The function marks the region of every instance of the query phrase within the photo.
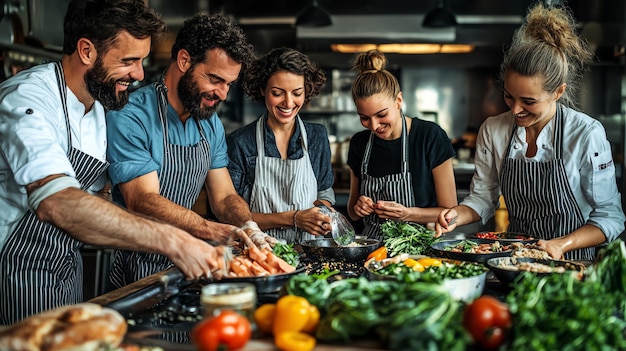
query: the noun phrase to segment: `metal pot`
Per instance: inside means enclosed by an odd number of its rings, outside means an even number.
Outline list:
[[[322,261],[334,260],[348,262],[359,262],[363,263],[369,254],[380,246],[380,241],[375,239],[356,239],[357,246],[340,246],[335,243],[334,239],[324,238],[326,239],[315,239],[306,241],[301,244],[302,249],[308,258],[315,260]]]

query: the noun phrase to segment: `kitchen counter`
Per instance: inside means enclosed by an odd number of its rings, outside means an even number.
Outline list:
[[[190,339],[190,332],[193,327],[201,318],[199,307],[199,287],[209,282],[187,282],[177,268],[170,268],[124,287],[94,298],[89,301],[117,310],[128,320],[129,326],[125,341],[130,344],[159,347],[165,350],[197,350]],[[384,350],[383,346],[376,340],[365,339],[355,341],[350,344],[335,344],[319,343],[315,349],[320,351],[333,350],[343,351],[364,350]],[[272,338],[266,336],[253,338],[246,346],[245,350],[276,350]],[[494,276],[488,276],[484,293],[503,299],[506,295],[507,291]],[[258,294],[257,299],[258,304],[273,302],[279,297],[277,292],[267,294]],[[462,233],[453,232],[445,235],[449,238],[463,237]],[[190,303],[189,298],[196,301]]]

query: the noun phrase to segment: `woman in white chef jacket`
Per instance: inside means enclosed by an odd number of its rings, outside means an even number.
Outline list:
[[[617,238],[624,229],[624,215],[615,177],[615,168],[604,128],[598,121],[575,109],[575,89],[585,67],[592,59],[592,53],[575,33],[576,23],[568,9],[563,7],[549,7],[539,4],[529,10],[525,23],[515,32],[512,43],[501,66],[504,98],[511,110],[487,119],[480,128],[475,159],[476,172],[473,178],[470,195],[458,206],[441,212],[436,226],[438,234],[453,230],[457,226],[481,220],[485,223],[494,213],[499,195],[503,195],[509,214],[509,231],[522,232],[543,239],[538,242],[553,258],[592,259],[595,253],[594,247]]]
[[[330,232],[330,216],[315,205],[332,206],[335,201],[330,146],[326,129],[323,125],[304,121],[299,116],[300,109],[319,93],[326,80],[325,72],[313,63],[307,56],[296,50],[288,48],[277,48],[255,61],[247,72],[243,84],[244,91],[255,101],[265,104],[266,112],[255,121],[231,133],[227,138],[229,158],[229,170],[236,190],[249,203],[254,219],[262,230],[276,238],[292,243],[299,243]]]

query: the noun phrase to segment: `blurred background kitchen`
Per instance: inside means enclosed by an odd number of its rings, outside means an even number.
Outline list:
[[[240,24],[260,55],[280,46],[294,47],[307,54],[327,72],[328,80],[323,92],[301,112],[302,117],[325,125],[329,132],[333,157],[338,210],[345,210],[350,173],[346,165],[348,142],[351,135],[362,129],[350,95],[350,88],[353,76],[350,62],[354,54],[376,47],[385,52],[402,87],[406,116],[418,116],[436,122],[447,132],[456,149],[455,172],[459,201],[468,193],[472,174],[475,133],[485,118],[507,110],[495,81],[505,46],[509,43],[514,29],[519,26],[531,0],[298,0],[184,0],[144,0],[161,14],[170,28],[168,38],[154,47],[151,56],[145,61],[146,79],[133,87],[151,83],[157,79],[169,61],[171,44],[184,20],[199,12],[226,14]],[[582,33],[596,52],[597,60],[584,78],[579,98],[582,110],[602,122],[612,145],[619,189],[624,190],[624,153],[626,146],[626,2],[622,0],[543,0],[552,4],[566,3],[574,12]],[[68,0],[3,0],[0,15],[0,57],[3,65],[0,81],[24,68],[60,58],[63,34],[62,23]],[[239,86],[235,85],[218,112],[228,132],[256,119],[264,109],[246,98]],[[502,209],[491,222],[484,226],[460,227],[458,231],[503,230],[507,223],[506,209]],[[92,259],[97,270],[106,264],[106,252],[86,249],[87,260]],[[195,205],[196,211],[209,215],[204,200]],[[106,282],[96,279],[93,290],[98,294]]]

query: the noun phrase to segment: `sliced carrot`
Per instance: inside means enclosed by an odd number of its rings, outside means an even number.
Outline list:
[[[271,253],[267,255],[268,257],[269,263],[270,261],[273,266],[278,266],[280,271],[287,273],[291,273],[291,272],[295,271],[296,268],[292,266],[285,261],[279,257],[272,253]]]

